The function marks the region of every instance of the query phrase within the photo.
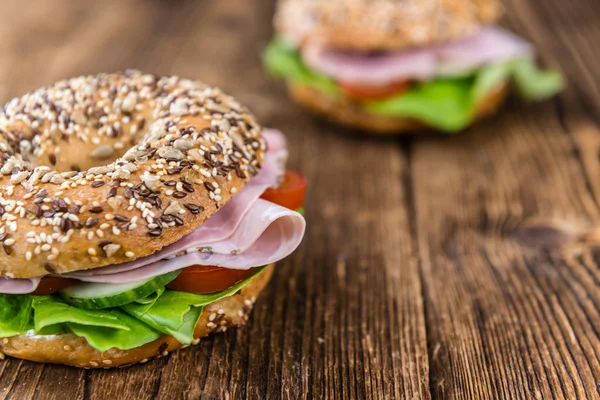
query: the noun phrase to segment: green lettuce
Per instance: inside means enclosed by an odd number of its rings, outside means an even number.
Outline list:
[[[434,128],[450,132],[460,131],[470,125],[475,117],[477,108],[481,102],[503,83],[511,79],[521,96],[527,100],[540,100],[553,96],[562,90],[565,82],[559,72],[551,71],[541,71],[530,57],[487,65],[466,75],[451,77],[442,77],[416,84],[409,91],[381,100],[356,103],[362,108],[373,114],[391,117],[413,118]],[[298,51],[283,38],[278,37],[271,42],[265,51],[264,60],[267,69],[275,76],[284,78],[293,83],[306,85],[332,97],[343,97],[343,93],[333,80],[311,69],[305,65]]]
[[[129,314],[157,330],[174,337],[180,342],[186,344],[191,344],[194,339],[193,334],[195,326],[202,312],[204,306],[234,294],[249,283],[253,278],[265,268],[257,268],[257,271],[248,278],[225,290],[217,293],[209,294],[196,294],[167,290],[153,301],[145,304],[135,303],[131,303],[121,308]]]
[[[80,309],[67,304],[56,296],[34,296],[32,306],[34,311],[35,333],[49,334],[48,329],[59,329],[63,328],[79,336],[85,337],[89,344],[96,349],[102,352],[114,347],[124,350],[135,348],[159,338],[161,334],[150,327],[118,309],[94,310]]]
[[[104,352],[111,348],[117,348],[122,350],[126,350],[136,348],[160,338],[161,334],[144,323],[119,310],[113,309],[111,310],[102,310],[101,313],[105,314],[109,314],[119,320],[120,325],[127,327],[127,329],[117,329],[103,326],[87,325],[69,322],[66,324],[70,331],[76,335],[84,337],[90,345],[99,351]]]
[[[223,291],[210,294],[198,295],[161,288],[151,295],[121,307],[97,310],[81,309],[68,304],[57,295],[40,296],[0,294],[0,337],[9,337],[23,334],[33,329],[37,335],[51,335],[70,332],[78,336],[84,337],[92,347],[102,352],[112,348],[126,350],[138,347],[158,339],[163,333],[172,336],[183,344],[190,344],[193,340],[193,333],[204,306],[234,294],[249,283],[265,267],[259,268],[250,277]]]
[[[471,110],[471,84],[470,79],[450,79],[446,80],[439,79],[434,81],[418,85],[413,89],[403,94],[379,101],[364,102],[365,109],[374,114],[385,116],[411,117],[438,129],[449,131],[458,131],[467,126],[472,119]]]
[[[9,337],[21,334],[33,328],[33,311],[31,306],[32,296],[26,295],[14,295],[0,294],[0,337]]]
[[[488,65],[477,71],[470,87],[469,100],[472,104],[472,107],[477,105],[483,100],[492,92],[509,79],[511,75],[511,67],[510,63],[505,62]]]
[[[54,296],[34,296],[32,306],[34,310],[34,320],[36,332],[53,325],[63,324],[69,322],[77,324],[128,330],[128,327],[113,314],[108,312],[103,312],[100,310],[89,310],[77,308],[66,303]]]
[[[308,85],[330,96],[338,96],[339,90],[335,82],[326,76],[308,68],[304,63],[295,47],[283,37],[276,37],[267,47],[263,55],[263,61],[270,73],[274,76],[284,78],[289,81],[295,83]]]
[[[166,289],[164,287],[159,289],[155,292],[146,297],[137,300],[133,303],[145,304],[148,304],[153,303],[163,294]]]
[[[513,80],[517,89],[523,98],[530,100],[540,100],[551,97],[560,92],[564,86],[564,77],[557,71],[545,71],[538,69],[531,59],[521,59],[512,63]]]
[[[432,127],[449,132],[461,131],[471,124],[475,117],[477,109],[481,102],[505,82],[511,78],[518,91],[525,100],[540,100],[553,96],[562,90],[564,82],[560,74],[553,71],[543,71],[539,70],[532,59],[527,58],[487,65],[476,71],[471,77],[451,78],[440,78],[427,82],[417,84],[413,89],[401,94],[383,100],[364,103],[364,107],[372,113],[384,116],[408,117],[416,119]]]

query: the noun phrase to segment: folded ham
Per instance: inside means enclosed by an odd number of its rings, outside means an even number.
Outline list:
[[[288,256],[298,247],[304,235],[305,221],[301,214],[259,198],[267,188],[275,186],[284,173],[287,154],[284,135],[274,130],[265,130],[264,136],[268,144],[268,150],[260,172],[223,207],[202,225],[184,238],[152,255],[129,262],[97,269],[72,272],[61,276],[88,282],[111,283],[126,283],[139,281],[194,265],[215,265],[235,269],[247,269],[276,262]],[[29,280],[18,280],[4,279],[0,280],[0,293],[28,293],[34,291],[39,281],[39,277]]]
[[[395,52],[383,52],[371,53],[349,52],[329,48],[320,43],[308,43],[302,49],[302,56],[307,65],[316,70],[339,81],[368,86],[382,86],[393,82],[407,80],[428,80],[438,76],[463,74],[486,64],[533,56],[533,48],[528,42],[511,33],[495,27],[483,28],[477,35],[463,40],[427,48],[407,50]]]
[[[0,277],[0,294],[21,294],[33,292],[37,287],[40,281],[40,278],[24,279],[11,279],[4,277]]]
[[[194,265],[215,265],[235,269],[248,269],[252,267],[266,265],[280,260],[286,257],[297,248],[302,239],[305,227],[304,218],[298,213],[261,199],[256,199],[229,236],[225,239],[220,240],[200,227],[181,240],[150,256],[127,263],[100,269],[72,273],[67,276],[88,282],[109,283],[126,283],[139,281]]]

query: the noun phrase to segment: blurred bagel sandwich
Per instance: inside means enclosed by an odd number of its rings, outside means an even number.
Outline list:
[[[291,95],[298,103],[334,121],[374,133],[395,133],[430,128],[450,133],[464,130],[478,119],[494,112],[503,102],[512,86],[527,100],[541,100],[557,94],[563,88],[563,78],[558,72],[540,70],[536,64],[534,47],[523,39],[494,25],[502,17],[503,9],[500,0],[408,0],[404,1],[384,0],[279,0],[274,22],[276,34],[264,53],[264,62],[270,74],[284,79]]]

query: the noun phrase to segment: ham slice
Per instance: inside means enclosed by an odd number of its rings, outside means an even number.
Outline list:
[[[301,242],[305,228],[304,218],[298,213],[258,198],[247,211],[231,236],[223,240],[214,240],[210,230],[205,230],[200,227],[181,240],[150,256],[127,263],[95,270],[75,272],[68,276],[84,281],[104,283],[126,283],[142,280],[194,265],[215,265],[235,269],[248,269],[252,267],[266,265],[281,260],[293,252]],[[184,252],[188,254],[175,256]]]
[[[263,138],[267,141],[268,153],[271,154],[275,153],[281,150],[286,150],[287,155],[287,144],[285,136],[280,131],[273,129],[263,129]]]
[[[302,57],[308,66],[338,81],[368,86],[382,86],[393,82],[407,80],[428,80],[440,75],[458,74],[467,72],[490,63],[499,62],[533,55],[533,48],[528,42],[507,31],[494,27],[489,27],[481,30],[477,35],[460,41],[427,48],[404,51],[371,53],[346,52],[328,48],[320,43],[308,43],[302,49]]]
[[[285,137],[280,132],[273,130],[266,130],[262,133],[267,142],[268,150],[259,173],[223,207],[206,222],[184,238],[152,255],[130,262],[97,269],[73,272],[62,276],[89,282],[119,283],[134,282],[184,268],[191,265],[215,265],[238,269],[243,269],[270,264],[288,256],[299,246],[305,232],[305,220],[300,214],[259,198],[267,188],[275,186],[284,173],[287,156]],[[41,278],[13,280],[4,277],[0,282],[0,293],[29,293],[35,290]]]
[[[514,34],[497,28],[488,28],[483,30],[477,35],[465,40],[448,44],[437,49],[438,64],[437,69],[438,73],[445,74],[455,71],[459,73],[462,71],[469,71],[490,63],[507,61],[523,57],[532,57],[534,52],[532,45]]]
[[[307,65],[324,74],[342,82],[375,86],[382,86],[399,80],[412,79],[424,80],[434,75],[436,64],[436,54],[430,50],[416,50],[386,53],[385,52],[368,54],[362,53],[337,51],[329,49],[321,44],[308,44],[303,48],[302,56]]]
[[[245,269],[268,264],[278,261],[292,253],[299,245],[304,234],[305,226],[304,218],[300,214],[259,198],[266,189],[275,185],[284,173],[287,154],[284,137],[279,131],[267,130],[263,133],[268,145],[268,151],[259,173],[237,194],[213,216],[190,234],[173,244],[150,256],[138,259],[130,262],[98,269],[75,272],[65,275],[83,281],[120,283],[137,281],[166,273],[193,265],[216,265],[234,269]]]
[[[237,194],[224,206],[199,228],[203,231],[203,235],[208,238],[213,242],[220,240],[224,240],[232,234],[255,201],[262,195],[267,188],[276,186],[279,180],[283,177],[288,154],[285,141],[285,136],[279,132],[274,130],[265,130],[263,135],[267,141],[268,147],[267,155],[258,174]]]
[[[4,277],[0,277],[0,294],[25,294],[33,292],[37,287],[39,283],[41,278],[23,279],[12,279]]]

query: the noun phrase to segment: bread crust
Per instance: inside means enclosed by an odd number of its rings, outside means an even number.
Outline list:
[[[334,1],[312,0],[279,0],[275,18],[275,26],[277,31],[299,43],[306,41],[318,41],[334,48],[361,51],[394,50],[456,40],[473,34],[484,26],[495,23],[504,12],[500,0],[338,0]]]
[[[328,96],[306,85],[296,84],[288,84],[288,90],[295,101],[329,120],[347,126],[359,129],[371,134],[383,135],[396,134],[408,134],[425,130],[431,130],[431,128],[416,120],[408,118],[381,116],[372,114],[358,107],[358,105],[346,99],[336,99]],[[505,83],[483,100],[477,108],[476,119],[481,119],[494,113],[504,101],[509,92],[509,84]]]
[[[23,335],[8,338],[0,339],[0,355],[5,354],[12,357],[38,362],[60,364],[86,368],[103,368],[122,367],[138,363],[143,363],[155,358],[165,356],[170,352],[186,346],[182,345],[172,337],[165,335],[154,341],[134,349],[128,350],[111,349],[102,353],[91,347],[84,338],[71,334],[64,334],[50,337],[30,337]],[[194,344],[198,344],[200,339],[213,333],[226,331],[230,327],[238,327],[244,325],[248,318],[249,313],[257,297],[267,284],[273,274],[274,264],[271,264],[236,294],[205,306],[195,329],[194,336]]]
[[[113,265],[149,255],[178,240],[199,226],[220,208],[258,172],[266,149],[260,126],[246,108],[219,90],[199,82],[173,77],[159,77],[135,71],[80,77],[58,82],[9,102],[0,114],[0,275],[12,278],[28,278]]]

